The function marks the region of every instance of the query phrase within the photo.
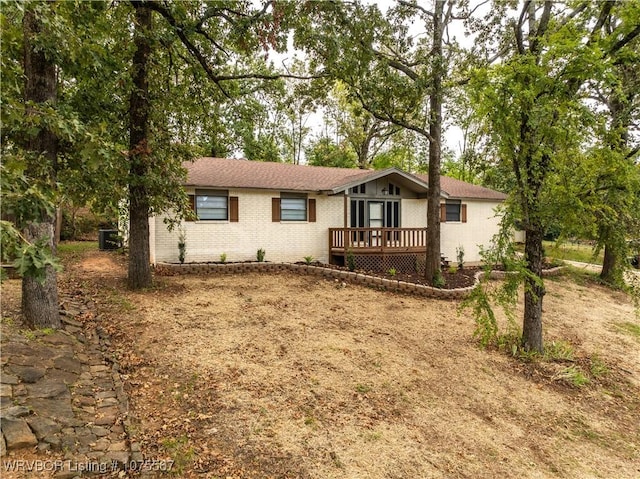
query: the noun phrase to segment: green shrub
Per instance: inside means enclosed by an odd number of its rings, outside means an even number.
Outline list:
[[[355,256],[351,250],[348,250],[346,258],[348,270],[353,272],[356,268],[356,263]]]
[[[434,276],[433,281],[433,286],[437,288],[442,288],[444,287],[446,283],[445,279],[440,271],[437,271]]]
[[[460,246],[456,248],[456,254],[458,269],[463,269],[464,265],[464,254],[465,256],[464,248],[461,244]]]
[[[307,265],[309,265],[313,262],[314,258],[314,257],[310,255],[311,256],[305,256],[304,259]]]
[[[220,256],[220,261],[221,263],[225,263],[227,259],[227,257],[226,253],[221,253]]]
[[[265,258],[266,252],[264,249],[261,248],[257,250],[257,254],[256,257],[258,262],[263,262]]]
[[[179,261],[182,265],[184,263],[186,255],[186,232],[182,226],[179,230],[178,244],[179,252]]]

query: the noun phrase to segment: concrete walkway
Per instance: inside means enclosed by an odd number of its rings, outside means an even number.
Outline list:
[[[572,266],[594,272],[600,273],[602,269],[601,265],[594,264],[581,262],[567,260],[563,260],[563,262]]]

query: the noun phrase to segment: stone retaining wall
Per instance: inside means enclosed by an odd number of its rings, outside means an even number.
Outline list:
[[[223,263],[189,264],[157,263],[156,269],[176,274],[236,274],[252,272],[258,272],[262,273],[288,271],[304,274],[318,276],[354,284],[359,284],[391,291],[395,291],[442,299],[461,299],[466,298],[477,284],[484,272],[477,272],[474,286],[455,289],[442,289],[424,285],[389,279],[353,272],[318,266],[288,263],[248,262],[246,263]],[[543,271],[543,276],[552,276],[560,274],[564,267],[559,267]],[[503,279],[507,273],[503,271],[492,271],[491,279]]]

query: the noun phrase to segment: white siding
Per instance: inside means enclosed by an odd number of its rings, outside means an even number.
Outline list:
[[[186,262],[219,261],[222,253],[226,254],[227,261],[237,261],[256,260],[257,250],[261,248],[266,251],[265,260],[275,262],[290,262],[303,261],[305,256],[312,256],[317,260],[328,263],[328,228],[343,226],[344,200],[342,196],[308,196],[316,199],[316,222],[272,222],[272,198],[279,197],[279,193],[274,191],[248,190],[229,190],[229,196],[238,196],[239,222],[219,221],[200,221],[183,223],[186,233]],[[177,229],[169,233],[161,217],[154,217],[156,239],[155,262],[178,262],[178,234]]]
[[[491,201],[469,200],[462,200],[462,204],[467,204],[467,223],[449,222],[441,223],[441,252],[452,263],[456,263],[456,247],[464,246],[464,261],[472,263],[478,262],[482,259],[479,254],[479,244],[488,247],[492,242],[493,236],[498,233],[500,218],[496,216],[495,209],[500,203]]]

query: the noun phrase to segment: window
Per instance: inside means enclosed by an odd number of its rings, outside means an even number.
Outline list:
[[[196,190],[194,195],[189,194],[190,205],[198,220],[227,220],[230,222],[239,222],[239,200],[237,196],[228,196],[228,191],[212,190]]]
[[[280,221],[307,221],[307,200],[306,196],[282,194],[280,201]]]
[[[462,219],[460,217],[461,207],[461,201],[456,201],[446,200],[446,222],[458,222]]]
[[[467,223],[467,205],[461,203],[461,200],[446,200],[445,203],[440,205],[441,210],[440,213],[440,222],[458,222]]]
[[[195,210],[199,220],[228,220],[228,194],[226,191],[212,190],[196,190],[195,201]]]

